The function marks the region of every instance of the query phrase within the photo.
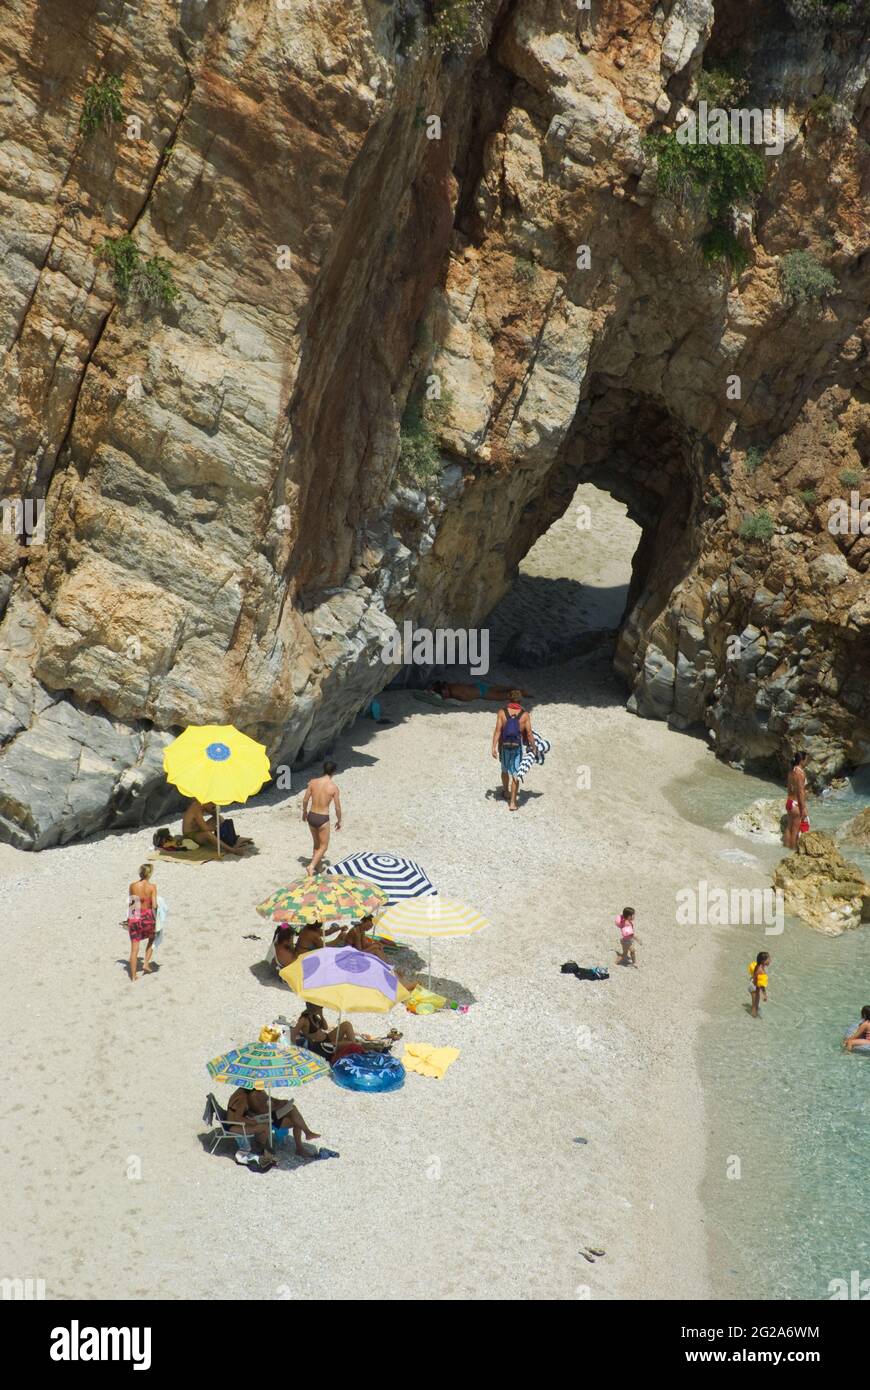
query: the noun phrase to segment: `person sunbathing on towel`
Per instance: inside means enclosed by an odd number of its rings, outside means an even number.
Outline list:
[[[260,1142],[265,1160],[273,1164],[277,1162],[272,1146],[272,1132],[269,1125],[269,1098],[265,1092],[239,1088],[233,1093],[227,1108],[227,1126],[234,1129],[244,1124],[246,1134]],[[296,1106],[291,1102],[273,1101],[271,1105],[272,1129],[291,1127],[298,1156],[306,1156],[301,1137],[312,1140],[321,1136],[309,1129]]]
[[[215,810],[213,803],[202,803],[197,800],[192,800],[185,811],[182,823],[182,835],[200,845],[218,849],[218,841],[216,831],[216,815],[205,815]],[[230,845],[221,837],[220,852],[233,855],[242,855],[245,847],[252,841],[239,839],[236,844]]]
[[[446,699],[452,699],[466,702],[482,699],[500,702],[508,699],[514,687],[488,683],[484,681],[473,683],[439,681],[432,682],[427,688],[429,692],[435,693]],[[519,693],[526,698],[532,698],[531,693],[523,689]]]

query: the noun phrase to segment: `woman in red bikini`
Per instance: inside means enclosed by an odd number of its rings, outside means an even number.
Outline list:
[[[139,945],[141,941],[147,942],[143,967],[144,973],[151,973],[152,967],[151,963],[156,927],[157,893],[156,886],[150,880],[154,867],[149,863],[140,866],[139,879],[129,885],[127,926],[131,944],[129,972],[131,982],[136,982],[139,957]]]
[[[784,847],[796,850],[802,828],[808,821],[806,798],[806,775],[804,767],[807,757],[807,752],[799,752],[794,755],[792,767],[788,775],[786,809],[788,823],[784,837]]]

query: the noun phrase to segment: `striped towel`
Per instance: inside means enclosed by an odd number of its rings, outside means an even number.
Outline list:
[[[551,743],[533,730],[532,732],[535,745],[534,755],[529,749],[525,750],[516,775],[519,782],[523,781],[534,764],[543,764],[546,756],[551,751]]]

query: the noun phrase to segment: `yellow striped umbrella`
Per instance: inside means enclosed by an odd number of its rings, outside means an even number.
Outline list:
[[[433,938],[464,936],[478,932],[490,924],[481,914],[463,902],[436,894],[432,896],[407,900],[391,905],[377,921],[378,936],[390,939],[429,938],[429,987],[431,991],[431,959]]]

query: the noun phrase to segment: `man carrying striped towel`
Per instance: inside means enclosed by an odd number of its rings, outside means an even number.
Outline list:
[[[551,751],[551,743],[532,729],[532,735],[534,742],[534,753],[530,748],[526,748],[518,766],[516,774],[518,781],[522,782],[534,764],[543,764],[546,756]]]

